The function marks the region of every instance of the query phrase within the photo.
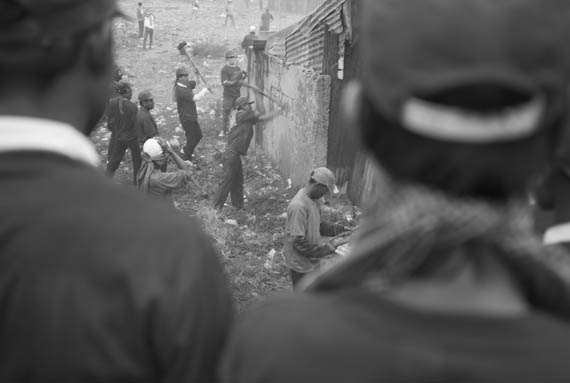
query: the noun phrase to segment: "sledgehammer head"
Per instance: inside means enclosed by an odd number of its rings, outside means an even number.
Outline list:
[[[180,54],[184,55],[187,54],[185,49],[187,45],[188,45],[186,41],[181,41],[177,46],[178,51],[179,49]]]

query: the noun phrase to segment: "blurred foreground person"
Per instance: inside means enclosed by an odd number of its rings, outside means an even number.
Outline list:
[[[285,263],[289,269],[293,286],[296,286],[304,275],[317,269],[321,258],[334,253],[335,249],[329,242],[323,240],[321,236],[335,237],[348,229],[342,225],[322,220],[320,210],[321,206],[320,201],[327,193],[333,194],[336,179],[332,171],[325,167],[320,167],[313,170],[310,175],[309,181],[305,187],[301,188],[289,204],[287,208],[287,218],[285,228],[286,240],[283,252]]]
[[[117,185],[95,168],[100,162],[93,145],[87,137],[101,116],[106,104],[112,73],[112,26],[117,10],[113,0],[30,0],[0,2],[0,187],[2,191],[0,201],[0,333],[0,382],[209,382],[215,380],[214,368],[232,315],[231,303],[224,276],[211,243],[194,221],[159,203]],[[207,297],[196,292],[207,291]]]
[[[267,301],[243,317],[229,342],[222,370],[224,382],[557,382],[570,381],[570,295],[566,278],[554,260],[567,262],[567,254],[557,247],[547,248],[533,234],[526,194],[529,181],[536,176],[561,129],[568,107],[567,87],[570,76],[570,52],[565,47],[570,38],[570,3],[565,0],[516,0],[505,2],[424,0],[420,2],[363,0],[362,47],[362,83],[347,88],[345,111],[349,126],[358,127],[365,145],[383,169],[383,189],[374,198],[349,255],[314,278],[304,279],[305,292]],[[415,25],[411,30],[401,29],[401,25]]]
[[[540,178],[538,184],[532,197],[537,208],[536,215],[539,218],[542,225],[541,229],[545,229],[543,239],[545,245],[561,245],[570,250],[570,130],[567,129],[564,133],[557,141],[558,148],[555,152],[550,165]]]

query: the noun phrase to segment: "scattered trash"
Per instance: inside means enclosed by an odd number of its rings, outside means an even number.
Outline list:
[[[225,222],[225,223],[233,226],[237,226],[238,224],[238,222],[234,219],[227,219]]]
[[[276,251],[273,249],[271,249],[268,253],[266,257],[266,260],[264,264],[264,268],[267,270],[272,270],[274,266],[274,263]]]

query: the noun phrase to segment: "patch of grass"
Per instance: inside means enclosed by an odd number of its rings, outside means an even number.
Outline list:
[[[216,58],[224,58],[225,52],[229,49],[224,45],[205,42],[199,42],[192,45],[192,49],[191,51],[193,56],[197,56],[205,58],[207,57]]]

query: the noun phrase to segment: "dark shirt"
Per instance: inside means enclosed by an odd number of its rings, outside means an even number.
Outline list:
[[[137,138],[136,124],[137,106],[129,100],[119,96],[112,99],[109,102],[107,110],[107,115],[108,119],[107,121],[109,130],[113,132],[117,140],[122,141],[129,141]]]
[[[514,318],[439,313],[413,309],[387,300],[379,294],[361,290],[354,290],[325,294],[293,294],[280,298],[271,299],[245,314],[236,326],[228,343],[221,369],[223,383],[263,382],[270,383],[423,382],[570,382],[570,365],[567,360],[570,350],[570,324],[541,312],[531,311],[528,315]]]
[[[241,45],[243,49],[249,48],[249,47],[253,46],[254,39],[255,40],[259,40],[259,36],[257,34],[253,33],[248,33],[244,38]]]
[[[175,86],[175,95],[179,117],[181,122],[184,121],[197,121],[197,111],[196,104],[194,100],[194,94],[192,90],[185,85],[177,83]]]
[[[264,12],[261,16],[261,23],[260,30],[263,31],[269,31],[270,27],[270,23],[274,18],[272,14],[268,12]]]
[[[218,255],[196,221],[159,202],[115,184],[96,169],[57,155],[27,152],[0,154],[0,186],[2,190],[0,201],[0,333],[0,382],[215,382],[215,367],[232,315],[230,296]]]
[[[246,155],[253,135],[253,126],[259,121],[259,114],[254,111],[239,111],[236,116],[236,125],[229,131],[228,138],[227,149],[234,151],[241,155]]]
[[[225,65],[221,71],[221,82],[227,81],[244,80],[245,77],[241,69],[237,65],[233,66]],[[224,85],[223,97],[229,99],[237,99],[240,95],[240,90],[241,86],[239,83],[234,85]]]
[[[137,121],[136,125],[138,137],[140,143],[144,143],[147,139],[155,137],[159,135],[156,122],[155,121],[149,110],[145,109],[147,108],[140,107],[137,114]]]

